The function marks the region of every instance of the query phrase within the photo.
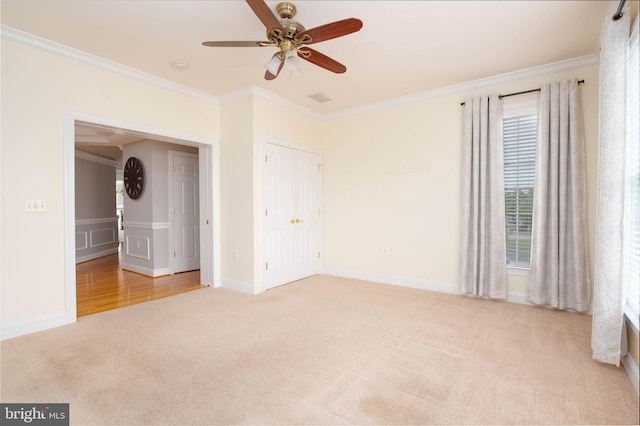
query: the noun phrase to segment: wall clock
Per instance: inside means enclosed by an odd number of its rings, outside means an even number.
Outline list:
[[[124,168],[124,183],[125,189],[129,197],[134,200],[139,198],[141,196],[144,186],[144,172],[142,163],[136,157],[130,157],[126,162]]]

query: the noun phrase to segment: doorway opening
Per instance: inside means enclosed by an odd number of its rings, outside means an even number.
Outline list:
[[[129,282],[139,284],[144,281],[143,287],[153,291],[146,296],[148,300],[205,286],[220,287],[219,232],[219,183],[217,179],[219,162],[217,141],[187,136],[164,130],[74,113],[65,113],[64,147],[65,213],[65,241],[66,317],[68,322],[74,322],[78,316],[86,314],[85,306],[80,310],[77,304],[79,300],[79,292],[77,286],[80,281],[79,271],[95,266],[104,269],[105,265],[116,270],[112,278],[117,280],[122,278],[121,257],[121,249],[113,254],[106,254],[103,259],[91,259],[80,267],[76,269],[76,217],[75,158],[77,149],[94,155],[116,157],[110,161],[121,163],[125,145],[147,140],[187,147],[196,152],[195,157],[199,168],[197,197],[199,224],[197,228],[199,271],[185,273],[178,277],[173,276],[173,267],[167,269],[167,276],[152,278],[130,272]],[[171,241],[160,241],[161,249],[169,252]],[[122,224],[122,216],[114,211],[113,215],[118,227]],[[103,310],[127,305],[121,301]],[[118,247],[122,247],[117,230],[116,235]]]

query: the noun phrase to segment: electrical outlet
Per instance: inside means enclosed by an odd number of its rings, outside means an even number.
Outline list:
[[[387,256],[389,252],[388,247],[383,247],[382,250],[382,254],[386,256],[386,254]]]
[[[235,260],[238,260],[239,258],[239,252],[237,249],[233,251],[233,255]]]

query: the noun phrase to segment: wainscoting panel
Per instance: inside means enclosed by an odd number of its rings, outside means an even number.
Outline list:
[[[101,229],[91,230],[89,234],[90,246],[95,247],[107,245],[112,245],[116,243],[116,228],[103,228]]]
[[[122,268],[131,271],[152,277],[156,277],[169,274],[171,273],[169,261],[169,234],[170,224],[167,222],[139,222],[125,221],[123,225],[124,229],[124,254]]]
[[[118,234],[118,217],[108,218],[82,219],[76,220],[76,263],[92,260],[110,254],[117,253],[119,244],[117,236]]]
[[[87,249],[89,247],[88,242],[88,232],[84,231],[82,232],[76,232],[76,251],[81,250]]]
[[[150,238],[146,237],[135,236],[127,235],[125,241],[126,252],[126,256],[128,256],[146,260],[151,260],[151,249]]]

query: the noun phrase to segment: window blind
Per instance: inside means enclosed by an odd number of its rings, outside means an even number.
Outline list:
[[[509,116],[503,119],[504,145],[504,156],[505,206],[506,232],[506,261],[508,267],[530,268],[531,234],[533,207],[535,161],[535,153],[537,130],[537,113]]]
[[[636,328],[638,324],[639,309],[640,299],[640,171],[640,70],[638,37],[630,47],[629,57],[628,94],[628,117],[629,121],[627,145],[627,189],[626,233],[625,254],[625,278],[627,293],[626,304],[636,322]]]

